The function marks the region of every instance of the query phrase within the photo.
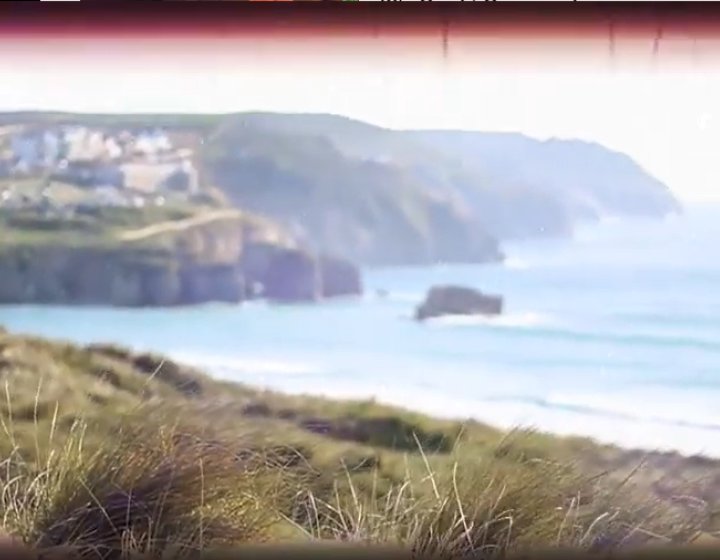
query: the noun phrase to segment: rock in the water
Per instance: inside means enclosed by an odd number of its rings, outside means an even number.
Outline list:
[[[416,319],[421,320],[444,315],[497,315],[502,313],[503,301],[502,296],[488,295],[474,289],[460,286],[438,286],[430,288],[425,300],[416,310]]]

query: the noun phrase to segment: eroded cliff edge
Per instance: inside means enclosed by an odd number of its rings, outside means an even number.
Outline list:
[[[224,210],[195,219],[182,220],[104,236],[87,236],[82,243],[66,243],[62,236],[48,235],[33,241],[6,239],[0,248],[0,303],[85,304],[124,306],[166,306],[212,302],[237,302],[260,297],[275,301],[313,301],[328,297],[361,294],[362,284],[359,269],[344,259],[323,254],[315,254],[302,247],[287,233],[274,223],[240,211]]]

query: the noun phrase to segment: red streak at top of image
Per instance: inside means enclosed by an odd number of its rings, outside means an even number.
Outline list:
[[[82,36],[200,36],[272,34],[279,37],[292,38],[301,35],[368,35],[378,28],[382,34],[396,36],[436,35],[446,24],[453,34],[500,37],[590,38],[607,34],[607,26],[612,22],[620,33],[647,37],[662,25],[664,37],[691,35],[698,38],[717,37],[720,31],[720,11],[714,3],[585,3],[577,3],[451,2],[293,2],[289,0],[254,0],[249,2],[111,2],[45,3],[0,3],[0,37],[41,35]],[[284,6],[273,5],[274,1],[286,1]]]
[[[363,2],[293,2],[289,0],[254,0],[250,2],[92,2],[63,4],[44,3],[50,9],[40,9],[40,3],[13,3],[11,10],[0,2],[0,55],[52,70],[60,60],[77,65],[77,60],[99,58],[108,63],[140,69],[157,64],[177,69],[239,67],[246,63],[278,68],[292,60],[347,69],[370,69],[387,64],[423,70],[427,65],[451,62],[455,67],[476,70],[535,69],[546,66],[583,69],[607,67],[610,60],[614,69],[647,67],[658,70],[656,61],[662,60],[663,68],[720,67],[720,9],[713,9],[719,4],[557,3]],[[271,1],[286,1],[284,6],[274,6]]]

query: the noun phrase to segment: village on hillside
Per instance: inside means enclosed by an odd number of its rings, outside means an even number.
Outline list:
[[[193,148],[173,139],[172,134],[159,129],[150,129],[111,131],[83,126],[34,126],[9,126],[0,128],[0,209],[12,210],[27,209],[37,210],[45,215],[70,215],[87,207],[143,207],[149,205],[162,205],[169,201],[190,201],[200,193],[199,176]]]

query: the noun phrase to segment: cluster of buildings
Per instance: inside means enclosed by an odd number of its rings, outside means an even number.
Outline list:
[[[163,200],[169,193],[174,197],[190,197],[200,192],[199,179],[192,150],[176,148],[165,131],[153,129],[110,131],[81,126],[29,126],[5,132],[0,138],[0,179],[11,187],[0,189],[0,206],[17,205],[25,194],[12,187],[13,179],[41,178],[48,185],[54,182],[72,185],[88,191],[87,199],[97,204],[123,206],[143,204],[149,200]]]

